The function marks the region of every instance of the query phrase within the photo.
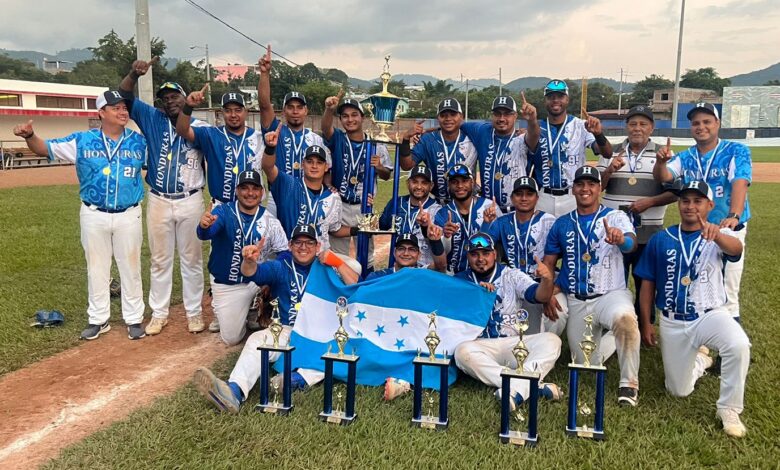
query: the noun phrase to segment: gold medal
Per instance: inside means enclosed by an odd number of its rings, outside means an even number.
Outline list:
[[[500,172],[496,172],[494,177],[496,180],[500,180],[502,179],[504,175]]]
[[[234,166],[232,169],[232,171],[234,174],[238,174],[238,166]]]
[[[299,162],[294,162],[292,166],[294,170],[296,170],[300,169],[300,165],[301,166]]]
[[[683,276],[681,280],[681,284],[684,286],[689,286],[691,283],[692,282],[690,277],[686,275],[687,276]]]
[[[294,307],[296,311],[296,312],[300,312],[301,306],[301,302],[297,302],[299,303],[296,303]]]
[[[352,176],[349,181],[350,181],[350,184],[355,185],[359,184],[358,183],[358,178],[356,176]]]
[[[520,258],[519,263],[521,266],[525,266],[527,263],[528,262],[524,259],[521,259]]]
[[[111,172],[109,167],[105,167],[104,169],[103,167],[102,173],[107,176],[111,173],[109,172]]]
[[[172,154],[170,151],[167,156],[167,158],[170,162],[172,159]]]
[[[632,176],[628,178],[628,184],[633,186],[637,184],[637,178],[633,176]]]
[[[590,254],[591,253],[584,253],[581,258],[585,263],[590,262],[592,258]]]

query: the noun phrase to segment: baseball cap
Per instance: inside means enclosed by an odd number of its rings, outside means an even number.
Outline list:
[[[417,236],[407,232],[408,233],[403,233],[399,235],[396,241],[395,248],[402,244],[406,244],[414,247],[419,249],[419,242]]]
[[[305,236],[317,241],[317,236],[315,227],[311,224],[300,224],[296,225],[292,232],[290,239],[292,240],[300,236]]]
[[[574,182],[584,179],[589,179],[596,182],[600,184],[601,182],[601,177],[600,173],[597,168],[587,165],[585,165],[576,170],[574,178]]]
[[[308,147],[305,152],[304,159],[309,158],[307,157],[313,156],[318,157],[324,161],[327,161],[327,154],[324,148],[318,145],[313,145]]]
[[[494,111],[498,109],[507,109],[513,112],[517,112],[517,107],[514,98],[510,96],[503,95],[495,98],[492,105],[492,110]]]
[[[97,96],[96,101],[96,108],[101,109],[107,105],[115,105],[126,100],[122,96],[119,91],[113,90],[108,90]]]
[[[647,106],[642,105],[632,106],[628,112],[625,119],[627,122],[631,118],[635,116],[642,116],[648,119],[652,122],[654,122],[654,117],[651,109]]]
[[[695,113],[700,112],[704,112],[709,114],[713,116],[719,120],[719,114],[717,108],[713,104],[709,103],[700,102],[695,105],[687,114],[687,119],[690,120]]]
[[[305,106],[307,106],[307,102],[305,96],[301,93],[296,91],[292,91],[287,93],[284,97],[283,102],[283,108],[290,100],[298,100]]]
[[[437,115],[439,115],[445,111],[453,111],[457,113],[463,113],[461,105],[457,99],[453,98],[446,98],[440,102],[438,106],[438,110]]]
[[[161,98],[161,95],[167,91],[174,91],[179,93],[186,97],[186,93],[182,86],[175,82],[166,82],[161,85],[156,94],[157,98]]]
[[[547,83],[544,89],[544,96],[554,93],[560,93],[569,96],[569,89],[567,85],[563,80],[553,79]]]
[[[472,178],[473,180],[473,175],[470,169],[465,165],[461,164],[457,164],[447,171],[446,176],[448,180],[457,177]]]
[[[239,92],[229,92],[222,95],[221,102],[221,106],[224,107],[230,103],[234,103],[239,105],[245,108],[245,100],[243,94]]]
[[[698,180],[693,180],[683,185],[681,189],[679,190],[678,195],[682,195],[683,192],[688,191],[695,191],[711,200],[714,199],[712,190],[706,182]]]
[[[494,251],[495,247],[493,239],[486,233],[482,232],[478,232],[468,238],[467,251],[470,252],[480,250]]]
[[[350,106],[348,107],[353,107],[357,109],[362,115],[364,115],[364,111],[362,106],[358,100],[351,98],[346,98],[338,105],[337,109],[337,113],[340,114],[342,113],[344,108]]]
[[[528,189],[538,193],[538,185],[534,179],[527,176],[523,176],[515,180],[513,187],[513,193],[522,189]]]
[[[263,187],[262,180],[260,173],[256,171],[252,170],[245,170],[240,173],[238,177],[238,182],[237,186],[240,186],[245,183],[250,183],[255,185],[261,188]]]
[[[410,173],[409,178],[410,179],[416,176],[421,176],[425,177],[428,181],[432,181],[433,179],[431,170],[426,166],[428,165],[420,164],[412,168]]]

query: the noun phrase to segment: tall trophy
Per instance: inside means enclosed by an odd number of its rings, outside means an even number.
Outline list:
[[[506,366],[500,375],[502,379],[501,396],[501,424],[499,436],[501,443],[532,447],[538,443],[539,438],[537,428],[540,373],[524,371],[524,363],[530,353],[524,341],[524,332],[529,329],[528,320],[528,312],[521,309],[516,318],[513,326],[518,335],[518,343],[511,349],[517,365],[513,370]],[[525,380],[529,382],[529,397],[528,404],[527,431],[523,432],[510,429],[511,412],[510,401],[512,399],[510,385],[512,379]],[[518,407],[515,412],[515,419],[519,424],[526,421],[523,411]]]
[[[270,346],[264,342],[258,349],[261,353],[260,396],[260,401],[256,407],[256,411],[286,415],[292,411],[291,363],[291,354],[295,347],[288,345],[280,345],[279,340],[283,327],[280,321],[278,298],[270,302],[273,308],[271,322],[268,328],[274,341]],[[281,353],[283,362],[283,380],[282,403],[279,402],[278,386],[274,387],[273,399],[269,401],[270,368],[269,357],[270,351]]]
[[[448,425],[448,371],[451,361],[446,350],[442,357],[437,357],[436,350],[441,341],[436,331],[436,311],[428,315],[429,319],[428,333],[424,340],[429,352],[428,357],[423,357],[419,348],[417,356],[413,361],[414,369],[414,395],[412,424],[425,429],[446,429]],[[433,390],[426,390],[425,404],[427,413],[423,414],[423,367],[438,368],[440,381],[439,391],[438,414],[435,410],[435,398]]]
[[[330,343],[327,352],[321,357],[325,363],[324,397],[323,404],[323,410],[319,415],[321,420],[331,424],[350,425],[357,417],[355,411],[356,365],[359,359],[353,348],[352,354],[345,354],[344,348],[349,339],[349,335],[343,326],[343,320],[348,314],[347,298],[340,296],[337,300],[337,314],[339,321],[339,326],[334,335],[338,349],[338,353],[331,353]],[[334,362],[346,363],[348,368],[346,388],[346,401],[342,409],[342,402],[344,395],[341,386],[336,394],[336,403],[334,408],[333,394],[334,390],[333,368]]]
[[[385,64],[380,78],[382,82],[382,91],[369,97],[369,103],[364,106],[369,113],[372,121],[379,129],[378,133],[371,138],[375,141],[388,143],[394,142],[388,134],[388,130],[393,126],[395,121],[401,99],[388,91],[388,86],[391,80],[392,76],[389,71],[390,55],[385,56]]]
[[[570,393],[568,403],[566,433],[571,437],[578,437],[599,440],[604,440],[606,436],[604,430],[604,411],[606,376],[607,369],[601,364],[597,365],[591,364],[591,357],[598,347],[593,338],[593,315],[588,315],[584,318],[585,328],[582,341],[578,345],[582,352],[584,360],[582,364],[578,364],[573,361],[569,365],[569,389]],[[589,427],[587,423],[577,426],[578,414],[582,415],[583,420],[588,420],[593,412],[587,403],[579,401],[579,379],[581,373],[590,373],[595,374],[596,383],[595,412],[593,427]]]

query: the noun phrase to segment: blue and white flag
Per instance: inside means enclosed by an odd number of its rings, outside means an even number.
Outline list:
[[[446,352],[451,358],[458,343],[476,339],[485,328],[494,303],[495,295],[474,284],[426,269],[403,269],[394,274],[346,287],[333,270],[314,262],[308,279],[308,286],[289,342],[297,348],[292,355],[292,367],[324,371],[324,362],[320,357],[330,348],[335,354],[338,350],[333,334],[337,329],[336,300],[341,296],[347,297],[349,314],[344,319],[344,326],[350,338],[345,347],[345,354],[355,353],[360,357],[357,367],[357,383],[367,385],[382,385],[388,376],[413,382],[413,361],[419,348],[425,356],[429,354],[424,339],[428,332],[430,312],[436,311],[437,333],[441,340],[436,356],[441,357]],[[425,388],[439,389],[438,369],[424,366],[423,383]],[[346,364],[335,362],[334,377],[345,382],[347,373]],[[449,371],[449,384],[453,383],[458,375],[454,360]]]

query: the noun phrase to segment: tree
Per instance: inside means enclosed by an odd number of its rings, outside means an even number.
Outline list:
[[[637,105],[647,105],[653,97],[655,91],[657,90],[673,88],[674,82],[665,78],[661,75],[652,74],[652,75],[646,77],[635,84],[633,90],[626,103],[626,107]]]
[[[31,62],[24,60],[14,59],[4,54],[0,54],[0,78],[9,79],[48,82],[53,81],[55,76],[43,71],[39,69]]]
[[[299,74],[300,78],[303,83],[320,80],[322,79],[322,74],[319,70],[314,64],[309,62],[301,66],[299,70]]]
[[[338,69],[333,68],[327,70],[324,75],[324,79],[330,80],[334,82],[340,83],[343,85],[347,85],[349,81],[349,76],[344,72]]]
[[[118,68],[112,64],[106,62],[92,59],[91,60],[79,62],[67,76],[68,83],[75,84],[97,86],[105,86],[114,90],[126,73],[120,73]]]
[[[768,81],[763,85],[766,86],[780,86],[780,80],[777,79],[773,79]]]
[[[438,80],[435,84],[429,81],[427,82],[423,81],[424,91],[426,97],[442,99],[452,94],[453,85],[448,83],[443,80]]]
[[[84,62],[95,62],[102,64],[100,68],[101,73],[96,80],[106,80],[109,74],[107,69],[102,66],[113,68],[118,77],[124,77],[137,57],[137,50],[134,36],[124,42],[115,31],[111,30],[110,32],[98,40],[98,46],[88,48],[93,54],[93,60]],[[88,70],[95,67],[95,64],[85,65],[84,72],[77,75],[70,83],[90,84],[116,87],[119,82],[109,84],[94,82],[88,82]],[[151,55],[162,57],[166,49],[164,41],[158,38],[151,38]],[[153,70],[154,84],[156,88],[164,82],[164,66],[158,63]],[[80,66],[83,62],[79,62],[74,70]]]
[[[405,89],[406,83],[402,80],[391,80],[388,84],[388,92],[397,96],[401,96],[405,94]],[[378,93],[382,91],[382,85],[381,81],[376,81],[374,85],[369,89],[369,94]]]
[[[299,91],[303,93],[307,100],[307,105],[311,114],[322,114],[324,111],[324,102],[327,97],[337,95],[339,90],[339,86],[334,85],[328,81],[322,80],[317,81],[311,81],[298,88]]]
[[[716,91],[721,97],[723,93],[723,88],[731,84],[731,80],[727,78],[721,78],[713,67],[709,67],[697,69],[688,69],[681,78],[680,85],[681,87],[705,89]]]

